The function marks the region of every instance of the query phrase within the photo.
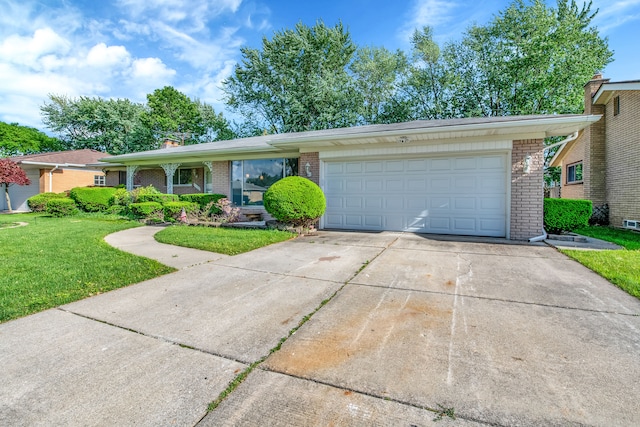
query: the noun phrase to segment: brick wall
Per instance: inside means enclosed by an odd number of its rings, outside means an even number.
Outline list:
[[[605,145],[606,116],[601,119],[584,130],[585,146],[584,152],[585,152],[583,172],[584,186],[584,198],[590,200],[596,205],[600,205],[605,203],[606,195],[606,180]],[[585,110],[585,114],[589,114],[604,115],[604,106],[592,104],[593,95],[598,91],[602,84],[609,81],[610,79],[594,78],[585,85],[585,94],[584,98]]]
[[[231,180],[231,167],[229,161],[219,161],[211,163],[213,167],[212,178],[212,183],[213,193],[222,194],[226,195],[231,200],[230,184]]]
[[[114,187],[120,184],[119,179],[119,172],[121,172],[116,170],[106,171],[106,184],[104,185]]]
[[[562,168],[561,183],[562,187],[561,194],[561,198],[574,199],[585,199],[584,184],[582,183],[567,184],[567,166],[583,160],[583,178],[584,180],[585,161],[584,163],[585,155],[585,150],[586,138],[583,132],[576,141],[570,151],[562,161]]]
[[[541,235],[543,227],[543,172],[544,160],[542,139],[533,139],[531,140],[513,140],[511,179],[511,203],[510,236],[511,240],[524,240]],[[524,160],[527,155],[531,156],[530,170],[528,174],[524,173]]]
[[[615,93],[606,106],[606,138],[607,142],[606,153],[607,164],[606,173],[607,178],[606,199],[609,205],[610,225],[618,227],[622,226],[623,219],[640,220],[640,91],[621,91]],[[615,96],[620,96],[620,111],[618,115],[614,116],[613,104]]]
[[[58,193],[66,191],[75,187],[94,186],[94,175],[104,175],[104,173],[100,171],[89,171],[73,169],[58,169],[52,172],[52,187],[51,191]],[[50,169],[41,169],[39,182],[40,192],[49,192],[49,175]]]
[[[310,153],[301,153],[299,160],[299,176],[307,178],[319,185],[320,183],[320,167],[319,152],[312,152]],[[306,168],[308,162],[310,166],[311,177],[307,177]]]
[[[166,183],[166,176],[164,170],[161,168],[156,168],[152,169],[144,169],[138,170],[135,174],[133,184],[134,182],[134,186],[147,186],[151,185],[162,193],[166,193],[167,188]]]

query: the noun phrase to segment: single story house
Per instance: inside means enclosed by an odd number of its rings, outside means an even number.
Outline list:
[[[637,191],[640,187],[640,80],[632,81],[612,82],[597,75],[585,85],[585,115],[602,115],[602,120],[593,123],[562,145],[550,162],[550,166],[561,166],[561,180],[560,197],[564,198],[592,200],[595,211],[608,211],[609,224],[613,226],[640,229],[640,198]]]
[[[586,128],[600,119],[599,114],[490,117],[422,121],[271,135],[177,147],[173,146],[150,151],[115,156],[102,159],[107,185],[125,184],[130,189],[137,185],[153,185],[165,193],[213,192],[225,194],[246,212],[264,212],[261,195],[276,180],[289,175],[301,175],[318,184],[327,198],[327,209],[319,224],[321,229],[388,230],[427,233],[503,237],[522,241],[543,234],[543,138],[551,136],[565,136]]]
[[[27,199],[40,193],[47,192],[54,192],[58,193],[67,191],[75,187],[88,186],[105,186],[105,173],[88,166],[108,157],[108,154],[94,150],[84,149],[82,150],[74,150],[26,155],[11,157],[10,159],[19,164],[25,172],[31,183],[25,186],[13,185],[9,186],[9,194],[13,211],[28,211]],[[5,197],[0,197],[0,210],[7,210]]]

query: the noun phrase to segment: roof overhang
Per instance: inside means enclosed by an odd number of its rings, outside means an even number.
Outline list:
[[[598,90],[593,97],[593,105],[605,105],[612,97],[615,92],[619,91],[640,90],[640,81],[628,81],[624,82],[620,82],[606,83],[602,84]]]
[[[381,125],[374,125],[284,134],[279,134],[163,149],[108,157],[100,160],[113,167],[131,165],[143,166],[164,163],[192,164],[204,161],[237,160],[275,156],[283,157],[296,156],[301,152],[318,151],[325,147],[330,147],[398,143],[406,144],[436,141],[440,143],[453,143],[470,139],[510,140],[544,138],[552,136],[565,136],[581,130],[600,119],[600,115],[549,115],[547,116],[514,116],[418,121]]]

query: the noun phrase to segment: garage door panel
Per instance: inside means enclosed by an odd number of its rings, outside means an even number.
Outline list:
[[[324,187],[327,198],[327,210],[324,222],[324,227],[366,230],[390,230],[448,234],[504,236],[506,232],[507,155],[482,155],[478,156],[462,156],[338,162],[326,162]]]

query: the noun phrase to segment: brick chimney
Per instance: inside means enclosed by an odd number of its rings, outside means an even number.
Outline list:
[[[166,138],[163,142],[161,146],[162,149],[165,149],[172,148],[180,146],[180,145],[178,142],[168,138]]]

